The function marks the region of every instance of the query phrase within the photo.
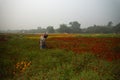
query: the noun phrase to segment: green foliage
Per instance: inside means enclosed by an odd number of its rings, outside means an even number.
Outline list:
[[[113,22],[111,21],[109,21],[107,25],[107,26],[111,27],[109,26],[112,26]]]
[[[86,30],[86,33],[112,33],[112,27],[104,26],[90,26],[92,27],[88,27]]]
[[[70,32],[70,28],[65,24],[61,24],[59,30],[58,28],[58,32],[63,33],[69,33]]]
[[[54,33],[55,31],[53,27],[54,26],[48,26],[47,28],[47,32],[50,33]]]
[[[80,33],[81,32],[80,25],[82,24],[78,23],[80,22],[74,21],[69,23],[70,25],[70,27],[72,31],[70,32],[75,33]]]
[[[80,33],[81,32],[80,25],[77,21],[74,21],[69,23],[70,25],[71,26],[67,26],[66,24],[61,24],[59,29],[57,31],[61,33]]]
[[[113,28],[114,32],[116,33],[120,33],[120,23],[119,23],[114,27]]]
[[[100,76],[96,73],[98,72],[94,72],[93,70],[85,70],[81,72],[80,76],[81,78],[79,79],[88,80],[94,80],[92,79],[97,80],[101,80]]]

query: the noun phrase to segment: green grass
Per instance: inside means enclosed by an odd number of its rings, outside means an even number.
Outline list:
[[[20,35],[12,35],[11,38],[9,38],[7,42],[0,42],[0,52],[1,50],[0,57],[0,79],[3,80],[119,80],[120,74],[120,65],[119,60],[117,61],[110,62],[103,60],[100,59],[96,56],[92,54],[88,53],[86,53],[76,54],[70,51],[66,51],[58,49],[39,49],[39,40],[35,39],[27,39]],[[21,70],[16,68],[15,64],[22,61],[31,62],[30,66],[26,67],[27,68],[23,71],[25,72],[20,72]],[[19,65],[22,67],[23,67],[23,65]],[[15,72],[15,74],[12,73]]]
[[[80,34],[75,37],[94,37],[103,38],[107,38],[111,37],[120,38],[120,34]]]

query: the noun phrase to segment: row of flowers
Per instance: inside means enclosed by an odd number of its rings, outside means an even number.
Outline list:
[[[96,54],[101,57],[104,58],[108,59],[109,60],[117,59],[120,58],[120,38],[89,38],[89,37],[87,38],[83,37],[79,38],[73,37],[57,37],[55,38],[51,38],[47,39],[47,44],[48,48],[58,48],[67,50],[71,50],[75,52],[75,53],[90,52]]]

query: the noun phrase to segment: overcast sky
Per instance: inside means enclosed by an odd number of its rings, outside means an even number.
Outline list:
[[[108,21],[113,21],[114,24],[118,24],[116,23],[120,22],[120,0],[0,0],[0,28],[1,30],[6,29],[6,30],[11,29],[34,29],[38,27],[39,26],[43,28],[45,28],[50,25],[53,26],[55,27],[53,28],[58,28],[60,24],[64,24],[62,23],[68,24],[72,21],[77,21],[81,24],[81,28],[85,28],[87,27],[95,24],[100,25],[104,25],[108,23]]]

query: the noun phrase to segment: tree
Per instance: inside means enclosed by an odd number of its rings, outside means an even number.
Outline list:
[[[63,33],[69,33],[70,32],[70,28],[65,24],[61,24],[59,30],[58,28],[58,32]]]
[[[109,27],[113,26],[113,22],[111,21],[109,22],[108,22],[107,26],[109,26]]]
[[[80,24],[76,21],[68,23],[70,24],[70,28],[71,28],[73,33],[80,33],[81,32],[80,25],[82,24]]]
[[[42,33],[46,32],[46,29],[45,28],[37,27],[37,30],[34,32],[38,33]]]
[[[112,32],[112,28],[111,27],[103,26],[93,25],[95,26],[88,27],[86,30],[87,33],[111,33]]]
[[[48,26],[47,28],[47,32],[50,33],[54,33],[55,31],[53,27],[54,26]]]
[[[114,32],[116,33],[120,33],[120,23],[119,23],[114,27],[113,28]]]
[[[37,27],[37,30],[41,30],[42,28],[41,27]]]

